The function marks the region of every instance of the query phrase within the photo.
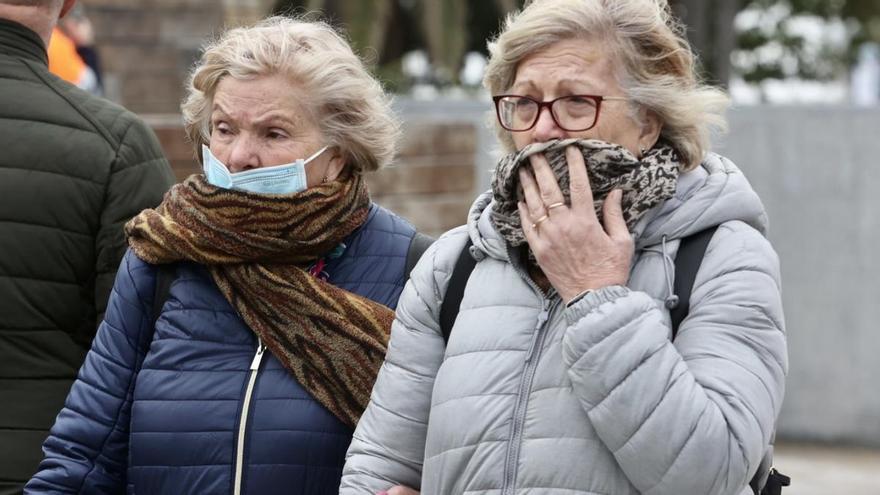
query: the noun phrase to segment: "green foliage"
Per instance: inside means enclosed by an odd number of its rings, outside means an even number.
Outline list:
[[[880,41],[880,0],[751,0],[745,8],[761,12],[761,22],[738,32],[737,39],[738,48],[733,57],[735,69],[748,82],[758,83],[766,79],[782,79],[792,77],[811,80],[828,80],[836,78],[847,71],[852,62],[860,44],[866,41]],[[795,19],[811,16],[825,22],[836,22],[846,26],[846,41],[842,46],[831,42],[827,39],[806,39],[791,28]],[[779,15],[780,7],[787,9],[787,15],[774,20],[773,15]],[[777,55],[769,58],[768,53]]]

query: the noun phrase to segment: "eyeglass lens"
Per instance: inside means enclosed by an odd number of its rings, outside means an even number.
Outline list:
[[[586,130],[594,125],[597,113],[597,102],[590,98],[575,95],[556,99],[549,103],[552,115],[557,125],[566,130],[571,131]],[[499,115],[502,125],[506,128],[513,131],[520,131],[527,130],[534,126],[539,116],[541,104],[529,98],[518,96],[505,96],[498,101]]]

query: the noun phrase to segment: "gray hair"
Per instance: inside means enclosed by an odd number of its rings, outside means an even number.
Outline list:
[[[188,93],[181,107],[187,135],[194,145],[197,157],[202,146],[210,140],[211,128],[210,117],[215,91],[221,79],[228,76],[241,80],[282,73],[293,83],[302,87],[308,98],[306,103],[328,145],[338,147],[348,165],[357,173],[377,170],[392,161],[401,127],[391,108],[390,101],[377,80],[373,78],[342,36],[325,23],[295,18],[276,16],[262,21],[253,26],[231,29],[206,47],[201,58],[192,72],[187,87]]]
[[[694,55],[684,35],[684,29],[671,14],[666,0],[533,0],[523,11],[509,15],[501,33],[488,45],[490,57],[483,85],[493,94],[505,93],[514,82],[518,65],[525,57],[563,40],[574,39],[599,40],[607,44],[618,67],[618,81],[631,102],[656,114],[662,125],[661,138],[670,142],[682,156],[684,171],[698,166],[708,149],[712,132],[726,130],[724,114],[730,100],[723,91],[702,83],[697,76]],[[496,122],[496,131],[504,147],[509,151],[514,149],[512,137]]]

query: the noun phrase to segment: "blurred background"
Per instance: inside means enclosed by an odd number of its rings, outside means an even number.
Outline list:
[[[716,150],[735,160],[764,200],[771,219],[770,237],[781,258],[790,355],[790,371],[785,402],[779,422],[777,463],[796,483],[785,494],[880,494],[880,255],[880,73],[880,0],[677,0],[670,3],[688,27],[688,35],[700,57],[706,79],[728,88],[733,99],[728,134],[716,137]],[[405,137],[395,166],[369,178],[374,199],[405,216],[424,231],[435,235],[462,223],[472,198],[489,187],[489,172],[497,159],[494,136],[488,126],[490,99],[479,84],[486,61],[486,39],[495,34],[504,15],[521,7],[522,0],[79,0],[93,26],[104,94],[143,116],[155,129],[180,179],[198,170],[190,145],[184,141],[179,112],[186,74],[204,42],[226,26],[252,22],[272,13],[322,11],[327,19],[347,32],[354,45],[396,97],[396,107],[405,122]]]

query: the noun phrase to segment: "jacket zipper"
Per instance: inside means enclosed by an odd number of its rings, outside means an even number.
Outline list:
[[[538,362],[537,358],[540,354],[546,332],[543,331],[552,309],[556,304],[544,298],[541,312],[538,316],[532,341],[526,355],[524,363],[524,369],[520,383],[513,415],[513,419],[505,464],[505,474],[501,491],[502,495],[508,495],[513,494],[518,470],[517,466],[522,442],[522,435],[529,395]]]
[[[238,432],[235,459],[234,495],[241,495],[242,484],[245,440],[247,423],[252,395],[264,352],[266,348],[258,336],[257,349],[251,364],[250,369],[248,383],[245,391],[244,400],[241,413]]]
[[[538,363],[538,358],[542,349],[546,334],[543,330],[559,300],[553,296],[557,293],[552,286],[546,295],[522,267],[512,261],[515,255],[512,248],[508,246],[508,258],[510,263],[523,279],[542,300],[542,309],[538,316],[535,327],[535,331],[524,361],[524,368],[518,391],[516,403],[514,409],[510,439],[508,445],[501,491],[501,495],[513,495],[517,474],[517,469],[522,439],[521,439],[528,401],[528,396]]]

